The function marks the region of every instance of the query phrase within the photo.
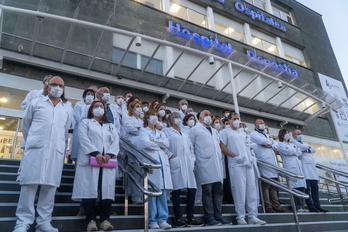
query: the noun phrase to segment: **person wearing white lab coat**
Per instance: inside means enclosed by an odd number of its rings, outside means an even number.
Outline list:
[[[87,119],[83,119],[80,123],[78,134],[81,145],[81,147],[77,161],[73,189],[72,198],[74,200],[82,200],[87,222],[88,222],[87,231],[97,230],[96,221],[96,211],[95,206],[97,199],[99,199],[100,213],[100,224],[99,228],[103,230],[111,230],[115,228],[109,223],[111,205],[115,195],[115,176],[116,168],[111,168],[97,167],[88,165],[90,156],[96,157],[98,164],[107,163],[112,158],[116,158],[119,151],[119,137],[116,129],[114,125],[108,121],[105,110],[105,103],[98,101],[94,101],[91,105],[87,115]]]
[[[51,223],[51,217],[54,205],[54,197],[57,188],[60,184],[64,160],[67,141],[68,129],[70,125],[70,117],[68,107],[64,104],[60,98],[64,90],[64,80],[57,76],[51,78],[46,87],[48,92],[48,96],[42,96],[31,101],[26,110],[23,119],[22,129],[23,137],[22,147],[24,151],[23,157],[21,161],[18,179],[21,186],[20,195],[16,212],[17,220],[14,232],[25,232],[34,221],[35,215],[34,202],[37,189],[40,184],[41,187],[37,207],[38,216],[36,220],[36,232],[58,232],[58,229],[52,227]]]
[[[170,143],[169,150],[172,154],[171,158],[169,160],[173,185],[172,198],[174,214],[176,221],[176,227],[182,227],[187,225],[204,225],[194,218],[194,209],[195,195],[197,187],[194,171],[195,156],[193,150],[193,146],[188,134],[181,130],[182,120],[180,115],[178,112],[174,112],[168,116],[168,127],[163,129],[164,132]],[[187,200],[186,207],[186,213],[187,223],[182,217],[180,206],[180,197],[183,189],[187,189],[186,200]]]
[[[194,127],[190,129],[189,134],[191,140],[194,147],[194,151],[196,158],[196,173],[198,181],[201,185],[202,189],[202,199],[205,222],[207,226],[214,226],[224,224],[231,224],[231,222],[224,219],[222,216],[221,210],[223,193],[223,178],[222,155],[220,147],[220,139],[219,134],[215,129],[210,126],[212,120],[211,118],[211,114],[208,110],[204,110],[198,114],[199,121]]]
[[[184,118],[187,113],[188,105],[188,101],[184,99],[182,99],[180,100],[178,105],[179,109],[177,112],[180,113],[182,119]]]
[[[189,130],[196,125],[196,119],[194,115],[193,114],[189,114],[185,116],[182,120],[183,123],[182,124],[180,127],[181,127],[181,130],[187,133],[189,133]]]
[[[31,101],[43,95],[44,89],[46,86],[48,82],[52,77],[52,75],[46,75],[43,80],[42,82],[43,84],[43,88],[39,90],[31,90],[26,96],[24,100],[21,104],[21,107],[24,111],[27,108]]]
[[[131,102],[128,106],[128,113],[122,116],[123,137],[131,143],[140,149],[140,145],[139,132],[142,127],[143,129],[143,120],[139,117],[142,113],[141,102],[137,100]],[[132,202],[136,204],[143,204],[143,194],[136,186],[131,180],[128,185],[131,198],[132,196]],[[134,174],[134,170],[130,168],[128,171],[136,177],[137,181],[142,181],[142,178],[138,175]],[[135,164],[135,161],[130,157],[129,161]]]
[[[231,183],[232,192],[237,216],[237,221],[238,225],[246,225],[247,223],[245,220],[246,210],[248,213],[248,224],[258,224],[262,225],[267,223],[266,222],[257,218],[258,214],[257,190],[253,165],[255,159],[251,154],[250,149],[246,144],[245,134],[244,131],[239,131],[240,125],[239,114],[235,113],[231,113],[231,128],[227,128],[221,132],[221,144],[220,144],[222,152],[228,157],[228,166]]]
[[[277,146],[278,151],[281,156],[283,165],[284,168],[298,175],[303,176],[302,164],[298,157],[302,155],[301,150],[297,146],[290,142],[291,135],[287,129],[281,129],[278,134],[279,142]],[[306,185],[305,179],[290,179],[291,187],[303,192],[305,191]],[[294,197],[297,212],[304,212],[304,202],[302,198]]]
[[[95,98],[95,94],[94,90],[90,89],[85,89],[82,95],[83,99],[83,100],[76,103],[72,113],[72,116],[75,122],[74,128],[74,132],[71,141],[70,158],[76,162],[80,145],[79,139],[78,136],[78,128],[79,124],[82,119],[87,117],[87,114],[89,107],[94,100]]]
[[[271,136],[266,133],[265,127],[265,122],[261,119],[255,119],[255,129],[250,135],[250,140],[257,145],[256,149],[254,151],[257,159],[261,161],[266,162],[273,165],[278,166],[275,151],[277,146],[277,142],[273,140]],[[265,182],[261,181],[261,186],[264,204],[265,204],[266,213],[283,212],[288,212],[280,206],[278,195],[278,188],[272,185]],[[278,181],[278,172],[272,169],[259,165],[258,167],[261,176],[271,178]]]
[[[168,208],[166,196],[166,190],[169,190],[173,188],[172,180],[170,171],[169,158],[165,151],[169,146],[169,142],[168,138],[164,134],[164,133],[156,129],[155,127],[158,121],[157,111],[152,109],[146,112],[144,118],[144,128],[140,128],[140,137],[141,145],[144,151],[149,155],[156,160],[161,163],[162,167],[159,169],[154,169],[152,174],[148,175],[150,181],[152,181],[158,188],[162,190],[162,195],[159,197],[148,197],[148,203],[149,229],[169,229],[173,227],[167,223],[169,213]]]
[[[328,212],[328,210],[322,208],[320,204],[319,197],[319,176],[315,160],[312,154],[316,153],[316,149],[306,143],[302,142],[302,134],[301,130],[297,129],[292,132],[294,140],[290,141],[300,149],[303,154],[299,156],[302,166],[302,168],[306,182],[306,187],[305,192],[310,198],[305,200],[308,208],[312,212]]]

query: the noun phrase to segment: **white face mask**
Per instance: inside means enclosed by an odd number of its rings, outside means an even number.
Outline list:
[[[103,101],[107,103],[110,99],[110,93],[103,93],[102,98]]]
[[[85,102],[90,104],[91,103],[94,101],[94,96],[90,95],[89,95],[85,97]]]
[[[51,95],[56,98],[62,97],[61,96],[63,93],[63,88],[58,87],[60,86],[54,86],[56,87],[51,87],[50,94]]]
[[[246,128],[243,128],[245,133],[248,133],[249,131],[248,127],[244,127]]]
[[[193,127],[195,124],[195,120],[192,119],[187,122],[187,123],[189,127]]]
[[[142,119],[144,118],[144,113],[142,112],[139,117]]]
[[[159,110],[158,112],[158,116],[162,118],[165,114],[165,110]]]
[[[210,125],[212,121],[212,120],[210,116],[206,116],[208,117],[204,117],[203,121],[205,125]]]
[[[124,101],[123,98],[119,98],[118,97],[117,102],[118,105],[122,105]]]
[[[144,108],[143,106],[143,112],[147,112],[149,109],[149,108],[145,106]]]
[[[226,113],[225,116],[227,119],[228,117],[230,114],[231,113]]]
[[[139,107],[135,109],[135,114],[139,116],[139,114],[140,116],[142,112],[142,108]]]
[[[240,124],[240,121],[239,120],[235,120],[234,122],[233,120],[233,127],[238,128],[239,128]]]
[[[244,128],[240,128],[237,130],[244,133]]]
[[[156,125],[158,121],[158,117],[153,115],[151,115],[149,119],[149,123],[152,125]]]
[[[186,111],[184,110],[187,110],[188,106],[186,105],[182,105],[181,109],[182,107],[182,110]]]
[[[216,130],[220,130],[221,128],[221,127],[220,123],[216,123],[215,126],[215,127]]]
[[[93,115],[97,117],[100,117],[104,115],[104,109],[103,109],[99,107],[94,109],[93,110]]]
[[[290,140],[291,137],[289,133],[288,133],[284,135],[284,140],[286,140],[286,141]]]
[[[128,103],[128,100],[131,98],[127,97],[129,98],[126,98],[126,102]]]
[[[265,124],[259,124],[259,129],[260,131],[264,131],[265,129]]]
[[[174,118],[174,123],[178,126],[180,126],[182,124],[182,120],[179,118]]]

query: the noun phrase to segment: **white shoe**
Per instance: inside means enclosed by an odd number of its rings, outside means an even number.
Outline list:
[[[162,229],[170,229],[173,227],[171,225],[166,222],[162,222],[164,223],[159,224],[159,227]]]
[[[252,217],[248,219],[248,224],[252,224],[257,225],[255,224],[261,225],[265,225],[266,223],[266,221],[261,220],[256,217]]]
[[[300,213],[304,213],[306,211],[303,209],[298,209],[297,212]]]
[[[100,229],[105,231],[109,231],[114,229],[113,225],[107,220],[103,220],[105,221],[101,222],[99,227]]]
[[[87,230],[88,232],[93,231],[97,231],[98,229],[97,224],[96,226],[96,221],[92,220],[91,220],[87,226]]]
[[[27,231],[30,227],[29,225],[25,224],[18,224],[20,225],[16,225],[13,232],[27,232]]]
[[[247,223],[244,218],[241,218],[237,220],[237,224],[240,225],[247,225]]]
[[[36,227],[36,228],[35,232],[59,232],[59,230],[58,229],[53,227],[50,223],[46,223],[44,224]]]
[[[156,223],[152,224],[150,224],[149,227],[149,229],[160,229],[159,225]]]

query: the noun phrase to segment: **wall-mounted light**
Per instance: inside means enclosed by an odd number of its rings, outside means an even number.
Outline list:
[[[1,97],[0,100],[0,102],[4,103],[8,102],[8,99],[4,97]]]
[[[277,84],[277,86],[279,89],[283,87],[282,82],[278,81]]]
[[[214,58],[211,56],[207,59],[209,60],[209,64],[212,65],[213,65],[215,61],[214,62]]]
[[[142,45],[142,38],[140,36],[136,36],[135,40],[135,44],[138,48],[139,47]]]

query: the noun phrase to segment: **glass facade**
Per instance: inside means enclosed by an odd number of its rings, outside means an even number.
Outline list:
[[[206,17],[205,15],[198,12],[185,6],[179,4],[175,2],[171,2],[170,5],[169,13],[180,18],[188,21],[198,25],[202,27],[207,27],[207,22]]]
[[[226,26],[222,24],[215,22],[215,31],[225,36],[227,36],[241,42],[245,42],[244,37],[244,33],[238,31],[231,27]]]
[[[20,130],[21,119],[11,118],[7,116],[3,115],[0,115],[0,158],[17,159],[21,159],[22,157],[23,151],[20,147],[21,141],[22,141],[22,137],[21,128]]]
[[[267,41],[258,37],[254,36],[252,36],[252,42],[253,46],[269,53],[276,55],[278,54],[277,50],[277,46],[273,43]]]

